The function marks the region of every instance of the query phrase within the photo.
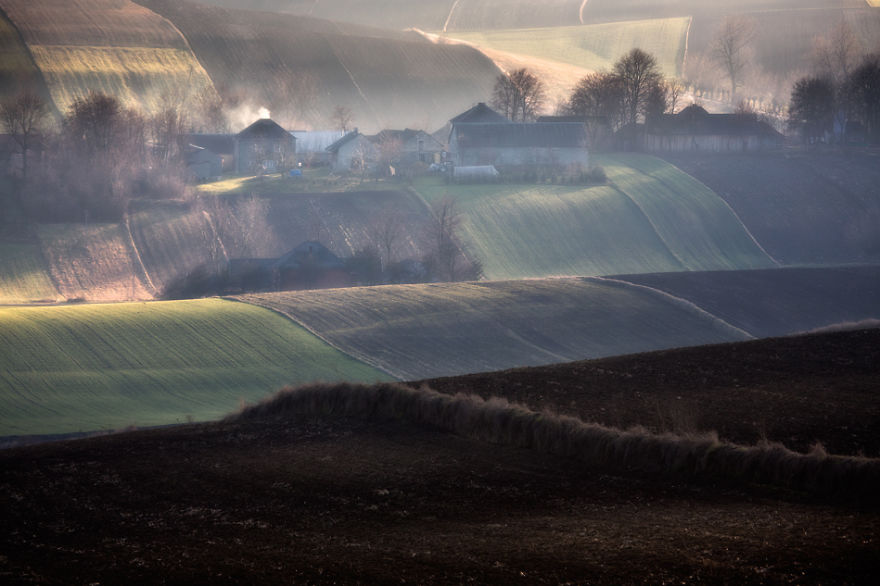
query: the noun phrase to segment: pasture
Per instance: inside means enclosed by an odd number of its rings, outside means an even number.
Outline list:
[[[550,61],[554,61],[590,70],[606,70],[612,68],[613,63],[633,47],[639,47],[654,55],[662,72],[668,77],[680,76],[685,53],[685,40],[690,21],[686,16],[677,18],[644,20],[575,26],[497,30],[490,29],[472,32],[456,31],[448,33],[448,37],[465,41],[481,49],[486,48],[521,55],[527,55]]]
[[[29,303],[37,300],[50,301],[57,301],[62,299],[51,280],[46,263],[37,243],[0,242],[0,304]]]
[[[240,299],[277,310],[292,318],[348,354],[405,380],[483,371],[645,351],[653,349],[747,339],[749,335],[729,327],[705,313],[655,292],[588,279],[537,280],[393,286],[242,295]]]
[[[252,305],[214,299],[190,301],[42,307],[0,307],[0,435],[49,434],[118,429],[131,425],[148,426],[217,418],[236,408],[240,401],[255,401],[283,384],[321,380],[389,380],[388,376],[341,353],[283,317]]]

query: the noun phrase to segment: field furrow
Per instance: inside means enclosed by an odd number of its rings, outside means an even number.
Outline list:
[[[420,378],[492,370],[636,352],[675,346],[736,340],[747,338],[707,315],[702,315],[673,300],[651,292],[604,282],[580,279],[545,280],[396,286],[244,295],[243,300],[284,312],[339,348],[401,378]]]

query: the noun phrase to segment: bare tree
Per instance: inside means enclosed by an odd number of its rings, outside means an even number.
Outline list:
[[[622,88],[622,105],[624,122],[630,124],[636,123],[640,117],[648,114],[649,110],[657,97],[658,88],[662,83],[663,79],[656,60],[652,55],[638,48],[634,48],[615,63],[612,73],[617,77]]]
[[[336,105],[331,115],[331,121],[334,127],[344,132],[348,132],[352,125],[353,121],[353,114],[350,108],[340,105]]]
[[[726,16],[719,29],[712,45],[712,56],[717,65],[723,69],[730,84],[730,103],[735,105],[737,88],[741,86],[748,61],[747,49],[756,36],[754,21],[748,17],[736,15]]]
[[[37,145],[44,127],[49,110],[47,104],[35,93],[26,91],[0,104],[0,119],[6,131],[17,145],[22,157],[22,183],[26,185],[28,178],[28,160],[29,152]]]
[[[446,197],[432,205],[432,217],[428,232],[432,242],[432,250],[427,259],[430,274],[436,280],[449,282],[467,280],[477,280],[483,277],[483,269],[480,261],[465,254],[465,250],[459,239],[459,233],[463,219],[456,206],[456,200],[450,197]]]
[[[666,83],[666,95],[667,101],[666,105],[667,111],[671,114],[675,114],[679,103],[681,102],[685,90],[684,86],[678,78],[669,78]]]
[[[509,74],[502,74],[497,77],[493,93],[492,105],[511,120],[524,122],[535,118],[544,105],[546,97],[546,92],[543,82],[527,69],[523,68],[514,71]]]
[[[606,135],[620,127],[622,122],[623,106],[623,87],[618,77],[610,73],[604,72],[590,74],[581,79],[575,87],[564,110],[566,114],[582,117],[585,122],[591,146],[595,149],[602,141]]]
[[[390,265],[396,260],[398,243],[406,236],[406,224],[401,213],[392,209],[386,209],[373,217],[368,228],[368,236],[372,244],[379,252],[383,271],[387,270]]]
[[[841,86],[852,72],[862,51],[861,44],[858,37],[845,21],[836,26],[827,37],[819,37],[814,40],[813,53],[813,62],[814,68],[820,76],[832,79],[836,85]]]

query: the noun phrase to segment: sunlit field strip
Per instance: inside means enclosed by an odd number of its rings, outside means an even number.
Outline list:
[[[32,308],[12,307],[0,308],[0,435],[62,433],[140,425],[153,425],[214,418],[234,410],[241,401],[254,401],[283,385],[318,380],[389,380],[388,375],[345,356],[284,317],[254,306],[215,299],[187,301],[67,306]]]
[[[15,243],[0,243],[0,304],[25,303],[39,300],[54,301],[61,299],[49,276],[47,267],[37,244]]]

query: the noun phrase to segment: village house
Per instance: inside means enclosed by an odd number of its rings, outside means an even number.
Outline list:
[[[281,170],[293,161],[296,150],[296,138],[271,119],[265,118],[256,121],[235,136],[235,152],[236,174],[256,174],[260,172],[274,173]]]
[[[588,139],[584,122],[559,120],[528,123],[513,123],[484,104],[480,104],[452,119],[449,140],[449,149],[451,160],[456,166],[484,166],[491,165],[498,167],[552,166],[562,170],[586,169],[589,164]]]
[[[642,149],[649,152],[705,152],[709,153],[752,152],[782,147],[784,136],[752,114],[711,114],[698,105],[692,105],[675,114],[663,115],[645,126],[644,132],[639,141]]]
[[[366,136],[360,133],[358,129],[354,129],[327,147],[327,151],[331,156],[331,169],[337,173],[346,173],[352,171],[364,171],[374,168],[379,158],[379,151],[376,145]]]
[[[374,135],[366,136],[355,129],[326,148],[332,157],[332,167],[334,172],[343,173],[353,171],[357,172],[362,170],[373,171],[380,164],[392,166],[406,166],[421,162],[427,164],[438,162],[444,146],[431,135],[423,131],[410,129],[398,130],[384,130]]]
[[[235,172],[235,135],[231,134],[224,134],[208,133],[206,134],[196,133],[185,135],[187,144],[204,149],[207,152],[220,157],[221,165],[221,175]],[[195,164],[198,164],[198,159],[208,155],[205,153],[196,158]]]
[[[187,174],[188,178],[198,181],[202,181],[219,178],[222,174],[223,160],[221,156],[206,148],[192,144],[188,144],[184,151],[184,158],[187,170]]]

